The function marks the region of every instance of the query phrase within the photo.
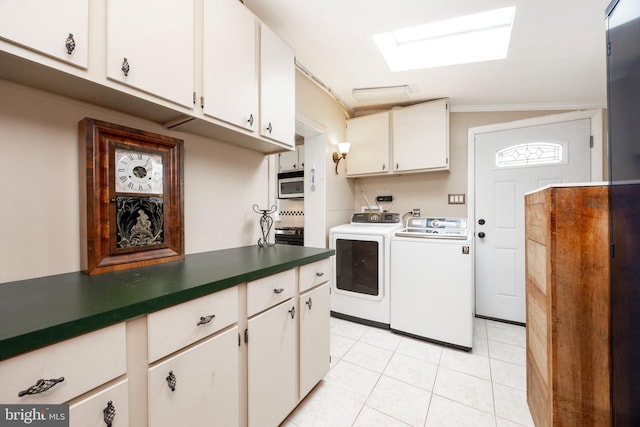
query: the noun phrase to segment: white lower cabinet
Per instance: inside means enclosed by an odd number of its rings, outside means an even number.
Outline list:
[[[106,425],[110,425],[114,427],[129,425],[128,384],[128,380],[124,379],[106,388],[76,402],[70,403],[69,410],[69,427],[103,427]]]
[[[299,300],[300,314],[299,318],[300,332],[300,399],[304,398],[313,388],[328,372],[330,363],[330,336],[329,332],[330,318],[330,285],[328,282],[300,295]]]
[[[150,367],[148,381],[148,414],[149,426],[216,426],[225,427],[238,425],[239,409],[239,390],[238,327],[227,330]]]
[[[261,426],[270,427],[279,425],[291,411],[298,402],[296,365],[296,350],[297,346],[296,333],[297,316],[294,299],[291,299],[248,320],[248,422],[250,427],[256,427]]]
[[[71,427],[138,426],[161,427],[166,426],[273,427],[279,425],[327,372],[329,367],[329,260],[325,259],[217,292],[152,313],[4,360],[0,361],[0,376],[4,385],[0,390],[0,402],[11,404],[42,404],[69,403]],[[239,330],[245,334],[244,344]]]

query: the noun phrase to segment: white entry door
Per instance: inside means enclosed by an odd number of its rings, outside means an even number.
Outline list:
[[[528,192],[555,183],[585,182],[590,180],[590,119],[577,120],[477,134],[475,138],[475,250],[476,315],[521,323],[525,323],[525,256],[524,195]]]

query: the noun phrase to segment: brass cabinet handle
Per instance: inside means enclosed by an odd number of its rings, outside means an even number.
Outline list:
[[[310,311],[312,307],[312,300],[310,296],[309,298],[305,303],[308,307]]]
[[[324,272],[316,272],[316,276],[318,277],[322,277],[324,274]]]
[[[295,316],[295,307],[293,307],[288,311],[291,315],[292,320]]]
[[[284,288],[275,288],[274,290],[274,294],[279,294],[283,292],[284,290]]]

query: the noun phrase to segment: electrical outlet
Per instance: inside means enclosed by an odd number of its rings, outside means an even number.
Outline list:
[[[412,216],[415,217],[420,217],[421,215],[421,210],[418,208],[414,208],[412,211]]]

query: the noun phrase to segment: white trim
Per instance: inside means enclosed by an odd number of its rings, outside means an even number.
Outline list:
[[[452,103],[450,106],[451,112],[495,112],[518,111],[537,111],[578,110],[588,110],[603,109],[607,107],[606,103],[596,102],[591,103],[568,103],[564,104],[560,103],[544,104],[497,104],[475,105],[456,105]]]

